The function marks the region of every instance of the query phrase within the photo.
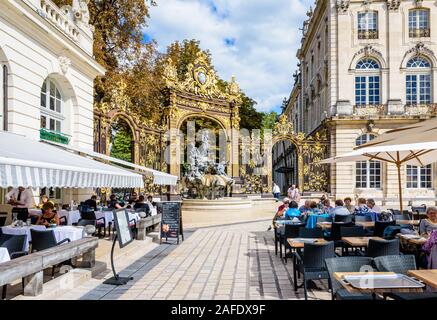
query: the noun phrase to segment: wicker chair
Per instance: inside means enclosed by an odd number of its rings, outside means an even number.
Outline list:
[[[353,294],[348,292],[342,285],[334,276],[334,272],[359,272],[363,266],[371,266],[373,259],[368,257],[351,256],[349,257],[343,257],[331,258],[325,259],[325,264],[329,274],[329,287],[331,291],[331,296],[332,300],[336,299],[347,300],[372,300],[373,298],[371,294],[358,294],[360,293]]]
[[[389,222],[381,221],[375,221],[374,236],[381,237],[383,237],[384,231],[388,226],[392,226],[397,224],[396,223],[395,221],[387,221]]]
[[[284,262],[287,263],[287,258],[292,256],[291,255],[291,247],[288,243],[287,239],[292,238],[297,238],[299,235],[299,230],[301,227],[305,227],[305,223],[301,223],[297,224],[286,224],[284,227],[284,233],[279,235],[280,237],[280,256],[282,259],[282,244],[284,247]],[[287,253],[287,249],[289,249],[288,255]]]
[[[382,240],[370,239],[369,240],[367,251],[367,256],[375,258],[376,257],[394,255],[399,255],[400,253],[400,244],[399,239],[386,240]]]
[[[303,283],[305,299],[306,301],[308,299],[307,288],[307,281],[312,280],[329,279],[329,275],[325,263],[325,259],[335,257],[334,242],[329,242],[324,244],[319,244],[305,243],[303,253],[296,252],[294,255],[294,264],[293,268],[294,276],[294,288],[297,292],[297,273],[303,274]]]
[[[334,219],[334,223],[335,222],[350,223],[353,222],[353,216],[351,215],[335,215]]]
[[[323,230],[320,228],[314,228],[310,229],[301,227],[299,230],[299,238],[323,238]]]
[[[374,264],[378,271],[385,272],[391,272],[403,274],[407,274],[407,270],[416,270],[416,261],[414,255],[387,255],[374,258]]]

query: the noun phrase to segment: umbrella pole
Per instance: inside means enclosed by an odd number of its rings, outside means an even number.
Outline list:
[[[400,214],[403,214],[403,201],[402,188],[401,171],[401,164],[400,162],[396,162],[398,177],[399,196],[400,206]]]

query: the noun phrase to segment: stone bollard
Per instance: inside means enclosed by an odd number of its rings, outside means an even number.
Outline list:
[[[137,223],[137,235],[136,239],[139,240],[145,240],[146,238],[146,228],[147,230],[146,222],[147,222],[146,218],[140,218],[138,222]]]

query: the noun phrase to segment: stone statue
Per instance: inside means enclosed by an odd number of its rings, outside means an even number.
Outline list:
[[[215,163],[215,161],[208,159],[208,154],[210,146],[208,134],[209,133],[205,132],[202,135],[202,144],[200,148],[196,148],[194,142],[190,142],[190,150],[188,156],[188,166],[183,180],[185,185],[188,189],[189,194],[194,194],[193,190],[197,190],[197,198],[204,199],[215,199],[226,194],[229,186],[233,186],[234,180],[226,174],[226,162]]]
[[[88,6],[89,0],[73,0],[72,5],[72,10],[76,23],[86,26],[89,26],[89,20],[90,18]]]

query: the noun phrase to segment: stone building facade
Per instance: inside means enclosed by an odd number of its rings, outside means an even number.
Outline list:
[[[49,0],[5,0],[0,2],[0,129],[23,135],[36,140],[47,139],[86,149],[92,150],[94,129],[93,122],[93,102],[94,98],[93,83],[95,77],[104,74],[104,68],[97,63],[93,56],[93,28],[88,24],[89,16],[86,0],[73,0],[73,6],[58,7]],[[80,199],[90,194],[88,190],[65,190],[54,194],[54,201],[67,203],[70,198]]]
[[[295,84],[293,92],[299,88],[299,96],[291,95],[285,112],[307,136],[322,130],[328,130],[330,142],[330,157],[349,152],[355,147],[390,129],[433,117],[437,114],[437,87],[434,83],[437,75],[437,6],[435,1],[402,1],[396,0],[378,1],[318,0],[314,9],[307,11],[308,19],[304,22],[301,46],[297,53],[299,64],[299,80]],[[330,173],[325,189],[337,198],[362,196],[375,198],[380,204],[384,198],[385,205],[395,204],[398,196],[396,171],[395,166],[376,162],[330,164]],[[410,200],[415,205],[434,203],[436,196],[437,168],[434,164],[424,168],[405,166],[402,171],[403,186],[405,191],[405,206]]]

